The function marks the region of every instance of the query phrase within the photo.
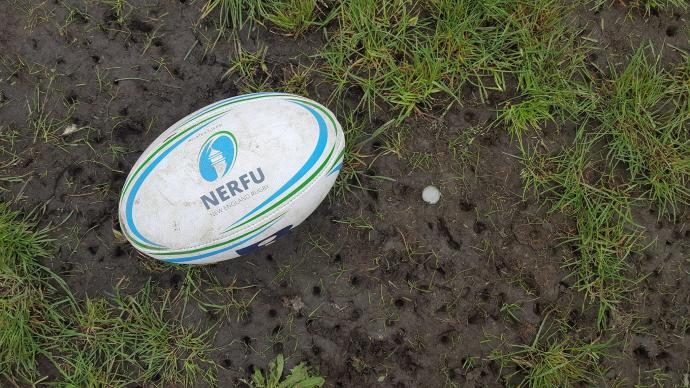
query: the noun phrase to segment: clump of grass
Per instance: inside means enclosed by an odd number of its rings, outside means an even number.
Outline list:
[[[170,294],[166,293],[160,297],[154,294],[151,284],[147,283],[140,291],[132,295],[124,295],[118,291],[113,301],[102,299],[86,299],[80,306],[57,322],[51,323],[54,327],[44,339],[42,345],[47,356],[56,367],[63,381],[72,386],[111,386],[137,382],[153,384],[190,386],[201,381],[215,383],[215,363],[210,359],[209,334],[183,325],[171,315]]]
[[[503,303],[499,311],[503,316],[504,320],[510,321],[519,322],[518,314],[522,309],[521,304],[517,303]]]
[[[627,179],[630,186],[636,186],[644,191],[644,196],[659,207],[661,215],[675,215],[680,204],[690,203],[690,137],[688,129],[690,122],[690,90],[680,68],[677,76],[660,68],[660,56],[649,60],[644,47],[636,51],[625,68],[620,72],[613,66],[611,79],[603,81],[599,86],[599,93],[601,97],[600,110],[595,112],[595,118],[600,124],[593,137],[607,142],[608,159],[612,169],[623,166],[629,175]]]
[[[241,93],[247,93],[265,91],[270,83],[268,66],[265,58],[267,49],[268,48],[264,47],[254,52],[245,49],[238,43],[235,56],[230,60],[230,66],[223,76],[224,79],[236,74],[238,77],[239,88]]]
[[[257,286],[251,284],[243,285],[239,285],[237,279],[235,278],[227,284],[223,284],[213,277],[211,287],[205,300],[200,300],[199,305],[200,309],[216,316],[222,321],[230,320],[233,316],[239,322],[248,317],[251,313],[251,306],[254,301],[260,292],[260,289],[256,291]]]
[[[235,34],[245,26],[253,27],[254,23],[274,25],[279,31],[292,35],[298,36],[310,29],[323,26],[330,22],[334,16],[333,12],[325,13],[321,6],[328,7],[330,4],[313,0],[207,0],[202,9],[201,20],[214,14],[218,14],[217,25],[220,34],[230,31]]]
[[[260,10],[262,17],[282,31],[297,36],[301,35],[309,29],[317,25],[317,6],[315,0],[280,0],[276,1],[271,1],[262,6]]]
[[[632,0],[622,3],[632,11],[635,10],[644,10],[645,15],[648,16],[653,12],[657,12],[661,10],[687,9],[688,5],[687,0]],[[591,3],[595,9],[600,9],[604,7],[609,7],[620,3],[614,0],[589,0],[588,3]]]
[[[229,30],[237,32],[248,23],[252,24],[259,17],[261,8],[264,0],[209,0],[203,5],[201,19],[208,17],[212,14],[217,11],[218,19],[218,27],[221,33]]]
[[[541,41],[547,39],[555,40],[563,29],[559,25],[565,9],[559,2],[548,0],[524,3],[507,0],[494,0],[486,2],[475,2],[463,0],[434,0],[420,4],[407,0],[346,0],[339,7],[338,22],[340,28],[320,55],[326,64],[325,75],[335,87],[334,96],[339,98],[348,92],[359,96],[358,108],[372,115],[382,103],[394,109],[399,119],[429,109],[438,100],[452,100],[463,85],[470,83],[477,86],[482,97],[486,97],[490,90],[507,90],[506,76],[527,64],[530,54],[542,46]]]
[[[33,217],[24,217],[13,211],[5,204],[0,204],[0,342],[0,377],[17,385],[38,382],[37,356],[41,355],[51,362],[60,377],[52,383],[69,386],[120,386],[138,382],[153,384],[189,386],[203,380],[214,385],[216,365],[210,358],[209,332],[185,326],[172,314],[169,294],[156,295],[149,283],[136,294],[127,295],[117,292],[113,300],[101,299],[87,299],[78,303],[62,280],[36,261],[50,256],[48,229],[37,229]]]
[[[269,363],[267,371],[264,374],[260,369],[256,368],[250,380],[242,380],[242,382],[253,388],[287,388],[291,387],[310,388],[322,387],[325,382],[324,378],[318,375],[311,367],[304,363],[301,363],[291,369],[289,373],[283,379],[284,362],[284,358],[282,354]]]
[[[597,101],[591,82],[591,76],[586,65],[586,58],[591,49],[588,45],[575,41],[576,31],[564,29],[559,36],[548,37],[536,43],[531,49],[523,63],[514,73],[517,80],[517,97],[503,103],[499,112],[498,121],[502,121],[509,133],[521,143],[523,137],[548,125],[562,126],[566,122],[578,122],[585,113],[595,110]]]
[[[599,304],[598,322],[601,328],[605,325],[607,312],[614,308],[634,283],[630,276],[627,260],[631,253],[642,249],[640,228],[632,220],[631,207],[639,203],[635,198],[645,198],[660,209],[660,216],[675,216],[678,206],[689,203],[688,180],[690,153],[690,138],[686,129],[689,122],[687,86],[684,82],[687,66],[681,66],[672,73],[661,69],[658,57],[651,61],[641,47],[622,70],[612,66],[610,77],[601,79],[588,71],[584,58],[590,48],[569,44],[577,49],[567,57],[561,57],[558,50],[545,50],[534,53],[531,62],[516,73],[521,96],[505,104],[499,115],[510,133],[520,141],[524,163],[523,177],[527,186],[551,202],[553,211],[562,211],[576,219],[576,230],[567,238],[575,247],[575,257],[566,263],[577,277],[576,287]],[[566,147],[550,158],[541,152],[523,145],[522,141],[529,132],[538,132],[546,125],[559,127],[568,122],[577,123],[575,145]]]
[[[565,263],[575,278],[575,288],[584,292],[589,300],[598,304],[597,324],[601,327],[606,326],[608,312],[614,309],[634,283],[627,259],[631,253],[640,249],[641,231],[634,223],[630,212],[631,200],[630,194],[625,187],[617,187],[611,176],[597,171],[595,162],[591,160],[587,144],[581,143],[552,157],[534,153],[527,155],[523,175],[526,186],[551,201],[551,210],[565,213],[575,219],[575,229],[567,236],[565,241],[575,246],[574,257]]]
[[[74,312],[71,317],[66,317],[56,325],[53,339],[49,342],[47,355],[57,368],[62,380],[72,386],[114,386],[126,384],[129,380],[121,360],[128,356],[125,352],[125,338],[115,333],[118,329],[118,318],[110,303],[104,299],[87,299]]]
[[[573,146],[567,146],[550,156],[527,146],[522,146],[524,166],[523,176],[526,186],[551,203],[551,210],[565,213],[574,218],[577,227],[565,240],[574,246],[574,257],[565,262],[576,278],[575,288],[585,292],[587,298],[598,304],[598,324],[601,329],[607,325],[609,313],[615,310],[635,282],[628,260],[631,254],[644,250],[642,229],[633,220],[632,207],[645,203],[659,208],[659,216],[674,217],[680,206],[690,202],[690,134],[687,130],[690,120],[690,92],[686,83],[687,68],[685,63],[672,71],[662,70],[658,56],[651,61],[644,47],[638,49],[622,69],[612,66],[610,78],[597,79],[586,72],[581,61],[561,66],[562,71],[552,69],[544,74],[545,78],[532,78],[532,85],[525,88],[525,95],[518,104],[508,104],[500,115],[513,135],[521,139],[531,130],[538,131],[545,125],[559,125],[569,121],[578,123]],[[530,109],[533,102],[544,109]]]
[[[408,162],[409,165],[413,171],[418,169],[422,171],[427,171],[431,166],[434,156],[432,153],[421,152],[413,151],[409,157]]]
[[[560,387],[576,386],[580,384],[589,385],[595,385],[603,382],[604,369],[599,365],[607,356],[606,350],[612,345],[608,342],[601,342],[595,339],[589,343],[563,333],[546,333],[545,326],[546,318],[542,323],[532,343],[528,345],[511,345],[507,352],[497,348],[490,354],[489,359],[499,362],[502,370],[506,368],[515,368],[513,372],[503,377],[507,382],[522,386],[535,388]]]
[[[61,6],[64,7],[67,12],[65,16],[64,21],[61,25],[58,26],[58,30],[61,36],[65,36],[67,33],[67,28],[71,25],[76,21],[81,21],[86,22],[92,19],[91,15],[87,13],[86,7],[83,9],[78,6],[76,6],[63,2],[62,1]]]
[[[54,315],[54,306],[50,298],[55,290],[49,279],[54,276],[44,267],[38,264],[36,260],[48,257],[50,253],[50,240],[47,229],[36,229],[36,223],[32,216],[23,216],[18,212],[11,210],[7,204],[0,203],[0,344],[0,375],[9,381],[16,383],[35,380],[38,375],[35,358],[41,353],[41,343],[38,336],[41,332],[47,315]]]
[[[32,261],[37,259],[49,257],[49,244],[51,240],[48,235],[48,229],[42,229],[36,230],[36,224],[31,215],[27,216],[22,216],[18,211],[12,211],[7,203],[0,203],[0,242],[0,265],[3,270],[8,270],[13,269],[16,273],[25,274],[30,274],[34,273],[36,268]]]
[[[52,322],[54,327],[42,344],[48,358],[53,362],[65,383],[72,386],[111,386],[137,382],[153,384],[190,386],[203,380],[211,384],[215,383],[215,364],[210,358],[209,333],[185,326],[171,315],[170,294],[166,293],[159,297],[148,282],[140,291],[132,295],[125,295],[118,291],[112,301],[105,299],[87,299],[58,322]]]
[[[355,189],[366,190],[362,180],[366,174],[368,154],[363,151],[363,145],[367,138],[364,123],[358,118],[354,112],[349,112],[345,117],[345,122],[343,128],[345,135],[346,144],[343,152],[343,164],[334,188],[334,192],[337,197],[344,198],[346,193],[351,193]]]
[[[448,141],[448,152],[456,162],[461,165],[469,164],[472,154],[471,147],[477,137],[486,132],[486,128],[483,126],[476,126],[467,128],[460,132]]]
[[[193,299],[198,301],[202,291],[201,289],[204,282],[210,275],[207,269],[203,267],[193,266],[193,267],[174,264],[172,265],[165,263],[168,269],[175,269],[183,273],[184,277],[179,288],[179,290],[173,299],[173,304],[182,301],[182,309],[180,315],[184,317],[189,301]]]
[[[169,318],[170,306],[170,294],[166,292],[158,303],[154,303],[150,282],[143,289],[133,296],[117,295],[115,301],[122,323],[121,329],[123,337],[127,339],[127,344],[130,349],[130,355],[137,359],[141,370],[138,381],[151,382],[158,380],[165,385],[176,384],[191,385],[202,380],[211,383],[215,382],[215,364],[209,357],[210,348],[208,344],[209,331],[201,332],[196,329],[186,327],[179,322]]]
[[[121,25],[125,24],[129,15],[131,11],[131,7],[129,3],[125,0],[99,0],[110,9],[116,19],[117,23]]]
[[[289,67],[284,68],[283,73],[283,79],[281,82],[281,89],[287,92],[305,96],[309,95],[308,88],[311,82],[310,75],[313,67],[295,66],[290,63]]]

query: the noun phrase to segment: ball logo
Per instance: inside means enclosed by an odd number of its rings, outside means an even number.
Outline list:
[[[198,158],[198,165],[200,174],[205,181],[213,182],[226,175],[232,168],[236,159],[237,149],[237,143],[234,135],[227,131],[221,131],[212,135],[202,146]]]

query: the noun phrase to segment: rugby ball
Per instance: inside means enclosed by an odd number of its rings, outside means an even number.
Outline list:
[[[336,179],[342,164],[345,141],[343,131],[333,113],[323,106],[307,98],[283,93],[258,93],[233,97],[205,107],[183,118],[159,136],[143,153],[133,167],[124,184],[119,203],[119,216],[122,232],[135,248],[147,255],[172,263],[206,264],[234,258],[251,252],[284,236],[311,214],[326,196]]]

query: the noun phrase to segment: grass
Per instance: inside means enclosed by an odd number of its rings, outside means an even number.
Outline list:
[[[118,294],[115,299],[115,306],[121,320],[120,328],[122,335],[130,346],[129,356],[139,360],[140,375],[137,380],[147,382],[159,382],[164,385],[179,383],[187,386],[203,380],[209,383],[215,383],[215,363],[208,357],[211,350],[208,344],[210,337],[209,331],[202,332],[197,329],[184,326],[178,321],[169,319],[166,315],[170,310],[170,294],[165,294],[158,303],[152,303],[153,298],[150,283],[133,296],[123,296]]]
[[[41,351],[41,344],[37,337],[40,333],[36,323],[41,321],[45,311],[53,311],[49,297],[55,288],[47,281],[53,276],[50,272],[36,263],[34,259],[48,257],[50,240],[46,229],[36,230],[35,223],[31,217],[23,217],[18,212],[10,210],[7,204],[0,203],[0,340],[3,345],[0,349],[0,375],[10,382],[30,381],[37,377],[36,358]]]
[[[9,190],[10,185],[23,182],[26,174],[20,176],[18,175],[11,175],[10,169],[16,166],[21,162],[21,158],[16,154],[11,151],[12,146],[16,132],[9,132],[5,138],[5,134],[0,134],[0,156],[5,157],[4,161],[0,163],[0,180],[3,184],[0,188],[0,193],[4,192]],[[1,131],[5,128],[0,128]],[[5,146],[6,143],[10,143],[6,146]]]
[[[309,29],[317,25],[317,7],[316,0],[281,0],[267,2],[260,10],[261,16],[275,26],[281,31],[287,33],[297,36],[301,35]]]
[[[590,181],[597,174],[588,161],[581,146],[550,158],[531,155],[523,174],[528,188],[530,187],[552,201],[551,210],[565,213],[575,219],[575,229],[565,240],[574,246],[574,256],[566,264],[575,278],[575,287],[581,291],[593,302],[598,304],[597,324],[602,328],[606,326],[607,315],[621,300],[633,283],[630,279],[630,266],[627,261],[631,252],[639,248],[640,232],[632,221],[628,194],[619,190],[607,188],[607,179]]]
[[[310,74],[312,70],[312,67],[294,66],[290,64],[289,70],[284,71],[284,76],[281,85],[281,89],[286,92],[304,96],[308,96],[309,92],[309,87],[311,83]]]
[[[502,315],[506,321],[510,321],[519,322],[520,320],[518,317],[519,312],[522,310],[522,306],[518,303],[506,303],[504,302],[501,307],[499,311]]]
[[[412,114],[427,111],[436,103],[450,104],[465,84],[475,85],[484,99],[493,90],[506,91],[508,74],[526,66],[527,54],[535,51],[545,38],[555,40],[562,28],[558,24],[565,9],[560,2],[546,0],[524,3],[507,0],[476,2],[461,0],[435,0],[419,5],[407,0],[347,0],[341,4],[337,20],[339,29],[319,56],[325,64],[324,75],[334,87],[333,97],[338,100],[347,95],[359,96],[358,108],[372,116],[381,106],[392,109],[396,118],[400,120]]]
[[[121,26],[125,24],[132,10],[132,6],[125,0],[100,0],[105,6],[109,8],[116,20]]]
[[[210,295],[204,301],[200,301],[199,307],[204,311],[213,314],[218,317],[221,322],[234,318],[237,323],[249,317],[251,310],[251,306],[261,290],[253,290],[257,287],[251,284],[245,285],[238,285],[235,278],[226,285],[222,285],[216,280],[213,281],[214,285],[208,290]]]
[[[212,385],[215,381],[216,364],[210,359],[209,332],[183,325],[171,310],[169,293],[157,294],[149,282],[136,294],[125,295],[117,289],[113,299],[87,299],[77,302],[62,279],[36,261],[50,257],[52,251],[48,229],[36,229],[36,217],[23,215],[9,209],[8,205],[0,203],[0,311],[0,338],[4,346],[0,349],[0,376],[13,384],[47,382],[37,367],[37,357],[42,356],[52,364],[59,376],[54,382],[65,386],[121,386],[137,382],[167,386],[176,384],[189,386],[203,380]]]
[[[469,371],[473,369],[478,362],[479,361],[479,357],[469,355],[465,358],[463,362],[462,367],[465,371]]]
[[[415,151],[410,154],[408,161],[408,163],[413,171],[418,169],[422,171],[428,171],[430,168],[434,159],[434,155],[430,153],[422,152],[417,152]]]
[[[357,217],[348,217],[341,219],[333,219],[334,223],[342,224],[355,230],[364,231],[370,231],[375,229],[372,223],[368,221],[361,215]]]
[[[329,12],[328,8],[331,4],[322,1],[312,0],[251,0],[247,1],[241,0],[208,0],[203,4],[201,19],[207,18],[213,15],[217,18],[217,26],[221,35],[229,31],[236,35],[243,27],[247,26],[251,29],[255,23],[267,25],[273,27],[280,33],[295,36],[301,35],[311,29],[321,27],[329,23],[335,15],[334,11],[337,6]]]
[[[448,141],[448,152],[459,165],[466,165],[470,163],[472,156],[471,147],[477,137],[486,132],[486,128],[482,126],[473,127],[467,128],[459,133]]]
[[[69,4],[65,2],[61,2],[61,6],[64,7],[67,13],[62,24],[58,26],[58,30],[61,36],[67,36],[67,28],[74,23],[78,21],[88,22],[93,18],[87,13],[86,8],[82,9],[79,7]]]
[[[221,33],[230,30],[237,31],[243,27],[247,22],[252,23],[259,17],[261,8],[262,0],[209,0],[203,5],[201,19],[206,18],[215,13],[218,15],[218,27]]]
[[[238,77],[239,88],[241,93],[251,93],[266,90],[270,82],[268,65],[265,58],[267,48],[264,47],[254,52],[245,49],[238,43],[235,56],[231,59],[230,66],[223,76],[223,78],[229,77],[236,74]]]
[[[325,382],[324,378],[315,373],[311,367],[304,363],[301,363],[291,369],[289,373],[283,378],[284,363],[284,359],[283,355],[278,355],[275,360],[270,362],[265,373],[258,369],[254,369],[254,372],[250,380],[243,380],[241,381],[253,388],[311,388],[322,387]]]
[[[74,108],[68,107],[69,111],[64,119],[57,118],[54,111],[49,106],[50,101],[53,91],[52,86],[54,79],[52,75],[43,89],[37,84],[34,97],[32,101],[27,101],[28,116],[27,121],[29,126],[28,130],[34,133],[34,142],[41,140],[46,143],[58,143],[61,141],[60,134],[68,124],[69,118]]]
[[[675,218],[678,207],[690,202],[688,185],[690,173],[690,136],[686,129],[690,121],[689,89],[685,83],[687,68],[685,64],[669,71],[661,69],[659,56],[650,56],[648,47],[640,47],[623,67],[611,66],[609,78],[597,78],[585,72],[579,62],[566,67],[574,69],[557,81],[537,82],[529,89],[520,105],[508,104],[499,116],[520,140],[530,131],[539,131],[543,125],[559,125],[572,120],[578,124],[573,142],[550,155],[526,145],[522,146],[524,168],[522,173],[526,188],[536,193],[550,205],[552,211],[565,213],[575,220],[575,228],[565,241],[574,247],[574,256],[565,263],[575,278],[575,287],[584,292],[588,299],[598,304],[597,324],[601,329],[607,326],[611,314],[635,285],[636,277],[629,264],[630,255],[644,250],[644,234],[633,218],[633,208],[646,205],[658,209],[659,217]],[[530,106],[532,100],[548,102],[545,111],[532,110]]]
[[[74,310],[60,320],[50,337],[44,338],[46,355],[56,367],[63,381],[70,386],[103,386],[124,385],[136,382],[165,385],[178,384],[188,386],[202,380],[211,384],[215,382],[215,364],[209,357],[208,333],[184,326],[177,320],[170,317],[170,295],[167,293],[160,297],[154,293],[152,286],[148,283],[134,295],[123,295],[119,290],[113,300],[99,299],[86,299]]]
[[[687,0],[633,0],[622,3],[631,10],[644,10],[644,16],[650,16],[653,12],[657,12],[661,10],[687,9],[688,5]],[[612,6],[618,2],[610,0],[589,0],[588,3],[592,5],[596,9]]]
[[[364,150],[364,145],[370,139],[365,131],[366,123],[360,120],[354,112],[350,112],[345,117],[343,128],[346,142],[344,150],[343,161],[343,165],[339,173],[338,179],[333,190],[335,197],[343,199],[355,190],[367,190],[366,186],[364,182],[365,177],[369,176],[367,173],[368,165],[372,156]]]
[[[660,215],[676,215],[678,205],[690,203],[690,137],[686,128],[690,121],[690,90],[687,84],[688,68],[684,66],[671,73],[660,67],[661,56],[649,58],[645,47],[638,49],[621,72],[612,66],[612,79],[597,85],[599,93],[606,102],[594,117],[601,123],[594,136],[594,140],[603,139],[607,140],[608,161],[613,169],[622,166],[627,170],[629,185],[639,187],[644,191],[643,196],[659,207]]]
[[[17,2],[15,4],[25,15],[25,28],[30,31],[42,24],[54,19],[55,14],[51,8],[47,6],[47,3],[43,2],[36,4],[32,4]]]
[[[608,357],[607,350],[611,347],[610,343],[597,340],[586,342],[568,335],[569,328],[562,328],[562,333],[546,333],[550,330],[545,327],[546,319],[544,319],[532,343],[528,345],[511,345],[508,350],[494,349],[488,358],[499,363],[502,371],[508,367],[515,370],[504,376],[505,383],[521,387],[539,388],[556,387],[567,387],[581,385],[595,385],[603,383],[604,371],[601,366],[601,362]]]

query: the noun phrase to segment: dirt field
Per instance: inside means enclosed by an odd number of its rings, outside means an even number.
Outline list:
[[[341,195],[332,194],[292,235],[246,257],[205,267],[171,267],[139,255],[117,233],[118,196],[128,172],[146,146],[179,118],[214,101],[246,92],[242,74],[236,71],[224,77],[237,53],[237,43],[225,36],[214,45],[215,28],[210,17],[199,23],[201,3],[190,1],[133,2],[123,25],[105,3],[71,1],[3,2],[0,17],[0,128],[3,150],[0,154],[0,197],[14,208],[41,213],[41,225],[50,225],[57,252],[44,263],[62,277],[78,298],[111,297],[117,288],[133,294],[150,280],[156,289],[172,291],[174,308],[186,326],[210,329],[219,386],[239,386],[255,367],[264,368],[278,353],[287,356],[289,367],[304,360],[315,367],[331,387],[505,386],[519,384],[524,366],[502,364],[493,354],[514,344],[532,344],[543,323],[587,343],[612,343],[601,363],[605,386],[688,386],[690,361],[690,212],[682,203],[673,220],[645,202],[633,207],[634,218],[644,231],[643,249],[627,258],[638,280],[608,317],[607,330],[597,330],[597,305],[574,286],[575,280],[563,263],[578,254],[564,238],[577,227],[571,216],[550,209],[532,190],[525,189],[519,143],[496,117],[500,105],[514,96],[515,79],[508,79],[508,91],[490,91],[484,102],[475,86],[464,85],[457,101],[413,114],[361,148],[366,164],[358,175],[364,190],[352,186]],[[598,48],[587,59],[598,68],[625,62],[639,45],[649,42],[665,66],[681,62],[690,48],[687,11],[631,9],[616,2],[597,11],[583,5],[570,18]],[[240,46],[252,53],[266,47],[265,68],[255,72],[265,90],[283,90],[297,69],[321,66],[315,55],[325,44],[333,25],[294,37],[266,26],[239,32]],[[355,89],[336,105],[330,98],[333,86],[316,71],[308,72],[307,96],[333,108],[345,126],[348,107],[355,109],[359,91]],[[538,139],[529,135],[526,140],[550,150],[575,141],[575,125],[546,126]],[[362,119],[365,133],[371,133],[395,116],[383,104],[371,122]],[[432,206],[421,201],[422,188],[434,184],[442,190],[441,202]],[[56,371],[44,357],[38,357],[40,374],[56,380]],[[202,308],[208,301],[226,303],[223,311]],[[238,287],[221,294],[210,290],[211,284]]]

